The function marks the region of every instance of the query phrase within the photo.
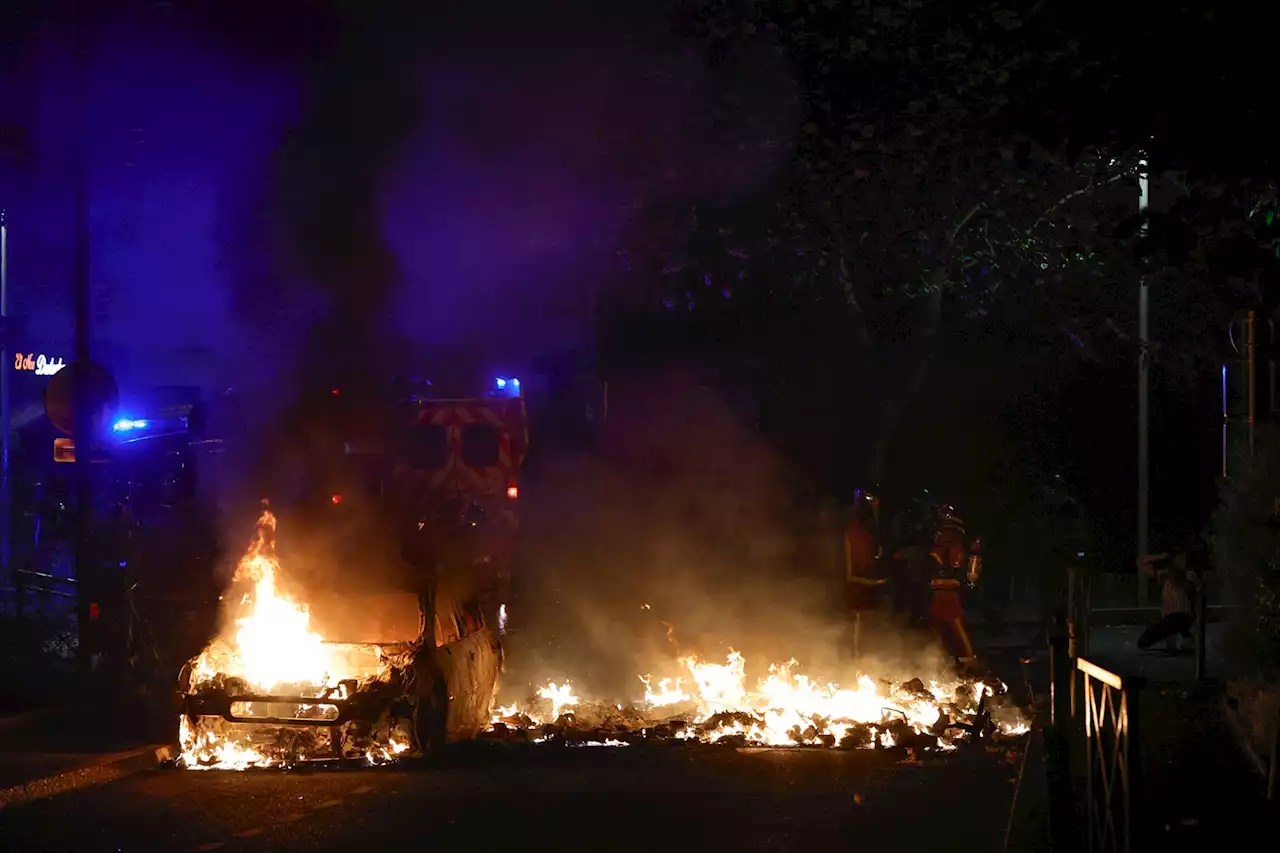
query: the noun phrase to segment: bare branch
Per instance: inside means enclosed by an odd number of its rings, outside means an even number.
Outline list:
[[[1058,208],[1072,200],[1083,195],[1089,194],[1103,187],[1119,181],[1125,176],[1125,172],[1120,172],[1102,181],[1092,182],[1067,194],[1052,204],[1025,232],[1028,236],[1051,216]]]
[[[968,212],[955,226],[948,241],[948,248],[953,244],[962,230],[977,213],[985,207],[985,203],[979,202],[972,207]]]

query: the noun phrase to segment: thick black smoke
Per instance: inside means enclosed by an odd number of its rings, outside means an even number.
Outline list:
[[[338,384],[350,384],[372,375],[389,360],[388,339],[377,322],[398,281],[397,264],[382,237],[380,226],[380,192],[386,174],[395,164],[407,139],[421,120],[421,103],[414,85],[408,39],[394,20],[347,13],[342,25],[343,36],[335,53],[326,56],[309,81],[303,119],[283,144],[279,159],[280,214],[286,223],[289,252],[297,270],[324,300],[328,315],[311,329],[303,364],[308,375]]]

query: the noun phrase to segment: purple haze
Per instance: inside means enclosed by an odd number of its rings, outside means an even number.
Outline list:
[[[591,291],[602,284],[615,236],[641,203],[660,198],[722,197],[756,189],[788,151],[796,113],[793,86],[767,46],[729,70],[709,71],[701,55],[670,34],[659,17],[611,23],[580,16],[555,19],[544,14],[501,27],[456,16],[411,42],[424,119],[382,171],[380,223],[353,222],[350,227],[378,229],[395,262],[384,303],[366,306],[387,337],[398,336],[420,360],[457,351],[510,362],[578,344],[587,331]],[[227,45],[193,33],[177,20],[105,31],[91,53],[92,279],[95,294],[97,358],[114,369],[126,389],[159,384],[267,386],[293,373],[304,335],[332,301],[332,282],[307,280],[298,272],[311,246],[291,244],[275,174],[286,135],[308,106],[297,61],[244,58]],[[20,175],[9,173],[4,200],[11,222],[11,309],[28,317],[31,346],[72,354],[73,154],[79,115],[69,44],[48,26],[31,40],[14,70],[0,78],[0,108],[30,128],[36,154]],[[725,80],[743,65],[754,69],[737,93],[756,102],[744,113],[772,117],[768,132],[717,125],[706,118],[709,103],[726,95]]]

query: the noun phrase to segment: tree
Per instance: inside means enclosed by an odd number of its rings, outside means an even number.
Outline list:
[[[1011,10],[984,5],[973,16],[947,6],[924,6],[909,0],[852,4],[759,2],[752,4],[704,4],[693,27],[717,62],[766,40],[789,57],[799,79],[806,118],[787,169],[753,204],[724,206],[697,204],[650,212],[626,251],[633,277],[660,282],[668,309],[721,315],[732,310],[747,338],[765,339],[762,326],[787,318],[804,329],[820,325],[845,339],[860,392],[869,390],[884,402],[870,467],[870,480],[883,480],[888,440],[928,372],[939,332],[964,319],[988,314],[1004,288],[1034,289],[1037,304],[1047,305],[1097,274],[1113,247],[1101,235],[1134,158],[1090,150],[1071,159],[997,127],[993,119],[1020,100],[1031,97],[1045,66],[1072,61],[1070,49],[1035,51],[1011,37],[1023,23]],[[1092,311],[1086,298],[1074,298],[1061,313]]]
[[[1221,503],[1214,514],[1210,528],[1214,566],[1224,581],[1224,585],[1246,609],[1246,616],[1235,624],[1243,629],[1241,638],[1252,659],[1274,673],[1280,665],[1280,512],[1280,491],[1277,487],[1277,474],[1280,470],[1280,436],[1272,426],[1260,430],[1257,437],[1257,454],[1239,475],[1225,482],[1220,492]]]
[[[646,211],[625,243],[629,275],[671,310],[722,324],[730,315],[742,340],[769,341],[783,319],[807,336],[831,334],[843,338],[859,394],[873,394],[883,406],[869,466],[870,479],[883,480],[888,442],[927,374],[942,335],[998,329],[1004,334],[1050,336],[1082,357],[1101,361],[1137,357],[1132,287],[1143,274],[1157,278],[1167,315],[1190,320],[1161,334],[1151,353],[1182,387],[1220,355],[1226,319],[1241,303],[1263,301],[1266,255],[1250,212],[1274,196],[1273,186],[1257,179],[1243,184],[1216,176],[1202,149],[1183,137],[1152,143],[1148,129],[1175,127],[1145,114],[1128,123],[1116,97],[1081,103],[1074,92],[1132,91],[1166,69],[1126,63],[1107,38],[1093,38],[1094,25],[1041,1],[1018,11],[1000,3],[924,4],[910,0],[864,0],[858,3],[753,1],[700,3],[690,25],[715,64],[766,46],[788,57],[800,86],[803,123],[788,166],[748,204],[694,199]],[[1138,232],[1135,178],[1141,145],[1148,147],[1157,174],[1174,168],[1182,191],[1172,210],[1151,216],[1145,237]],[[1204,21],[1184,10],[1176,25],[1190,32]],[[1204,104],[1222,93],[1197,91]]]

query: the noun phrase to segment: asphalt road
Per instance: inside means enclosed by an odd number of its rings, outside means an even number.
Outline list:
[[[493,746],[430,766],[406,764],[388,768],[244,773],[163,769],[0,812],[0,848],[27,851],[113,851],[388,850],[429,845],[436,850],[771,850],[838,850],[997,851],[1002,848],[1025,738],[1002,748],[976,748],[915,762],[896,752],[820,750],[740,750],[710,746],[608,747]]]

